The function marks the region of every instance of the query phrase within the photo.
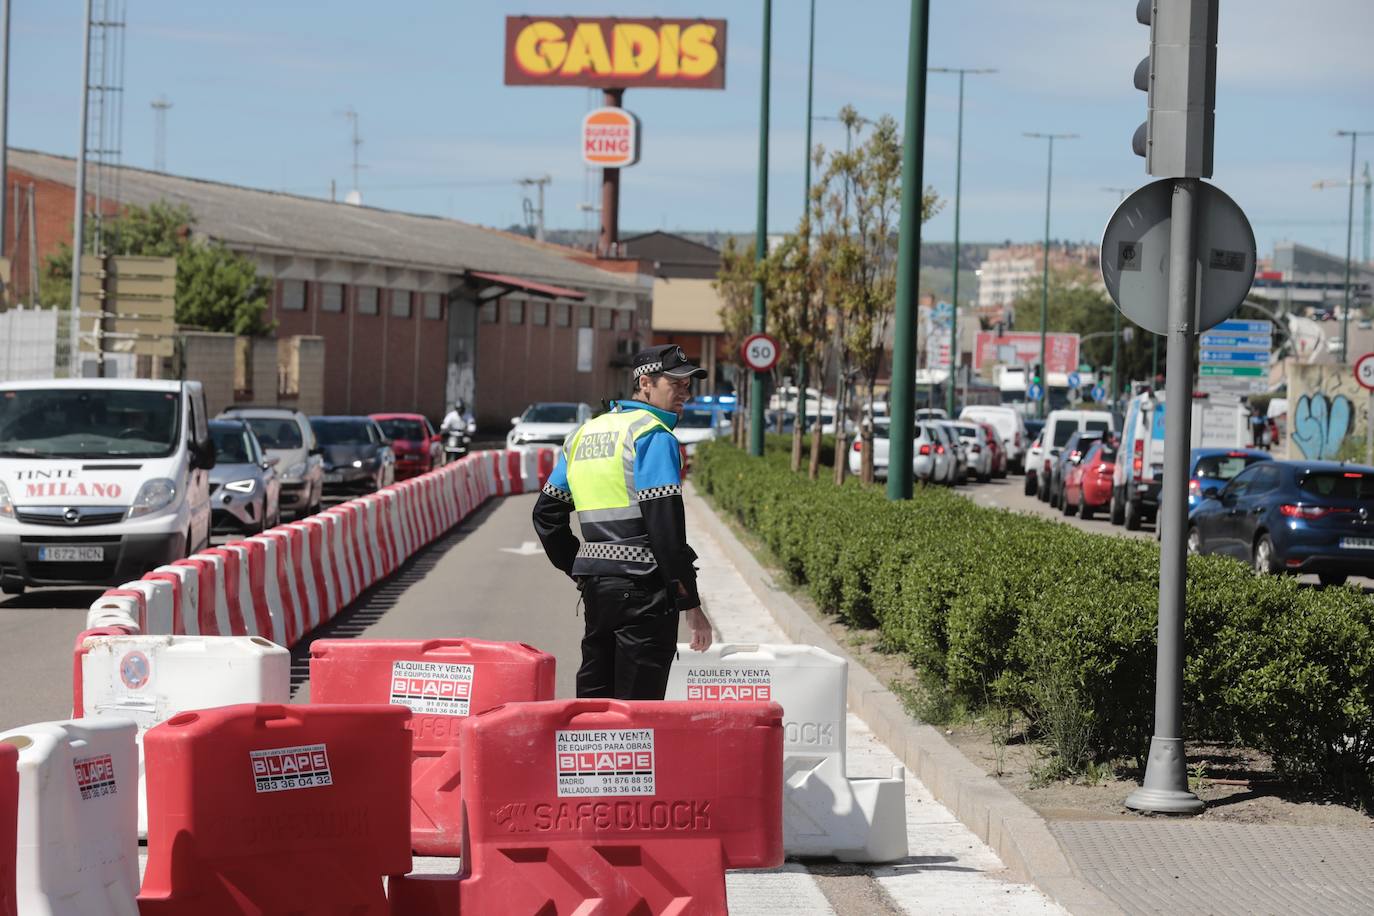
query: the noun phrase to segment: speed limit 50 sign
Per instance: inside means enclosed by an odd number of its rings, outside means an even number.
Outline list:
[[[758,333],[750,336],[744,340],[741,349],[741,357],[746,366],[755,372],[766,372],[772,369],[778,361],[780,354],[780,346],[775,339],[766,334]]]
[[[1360,357],[1356,362],[1354,367],[1356,380],[1364,388],[1374,391],[1374,353],[1369,353]]]

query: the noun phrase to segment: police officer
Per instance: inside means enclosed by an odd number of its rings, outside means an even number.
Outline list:
[[[688,398],[691,380],[707,376],[705,371],[689,362],[681,348],[672,344],[644,349],[633,358],[634,398],[612,402],[612,410],[585,423],[568,438],[534,508],[533,523],[550,561],[577,581],[585,605],[585,631],[576,686],[578,696],[662,700],[676,646],[679,612],[686,612],[693,650],[702,651],[711,644],[711,625],[699,605],[693,562],[697,556],[686,541],[679,444],[672,431]],[[584,540],[580,544],[570,529],[570,514],[576,510]]]

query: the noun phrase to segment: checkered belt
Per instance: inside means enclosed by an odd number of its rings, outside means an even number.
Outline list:
[[[580,546],[577,554],[578,558],[652,564],[656,562],[651,550],[647,547],[600,542],[583,542]]]

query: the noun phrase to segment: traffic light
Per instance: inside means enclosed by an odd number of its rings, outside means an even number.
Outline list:
[[[1134,79],[1135,87],[1148,93],[1147,120],[1136,130],[1132,142],[1133,151],[1146,159],[1147,173],[1159,178],[1212,177],[1217,34],[1219,0],[1138,0],[1137,21],[1150,27],[1150,53],[1136,68]]]
[[[1041,364],[1036,362],[1033,366],[1032,377],[1032,382],[1039,385],[1042,381]]]

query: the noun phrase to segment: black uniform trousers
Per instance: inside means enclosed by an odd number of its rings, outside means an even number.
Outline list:
[[[576,691],[579,698],[612,698],[630,700],[662,700],[666,691],[670,666],[675,654],[678,629],[678,612],[661,577],[586,576],[579,579],[585,614],[585,633],[582,642],[582,663],[576,677]]]

